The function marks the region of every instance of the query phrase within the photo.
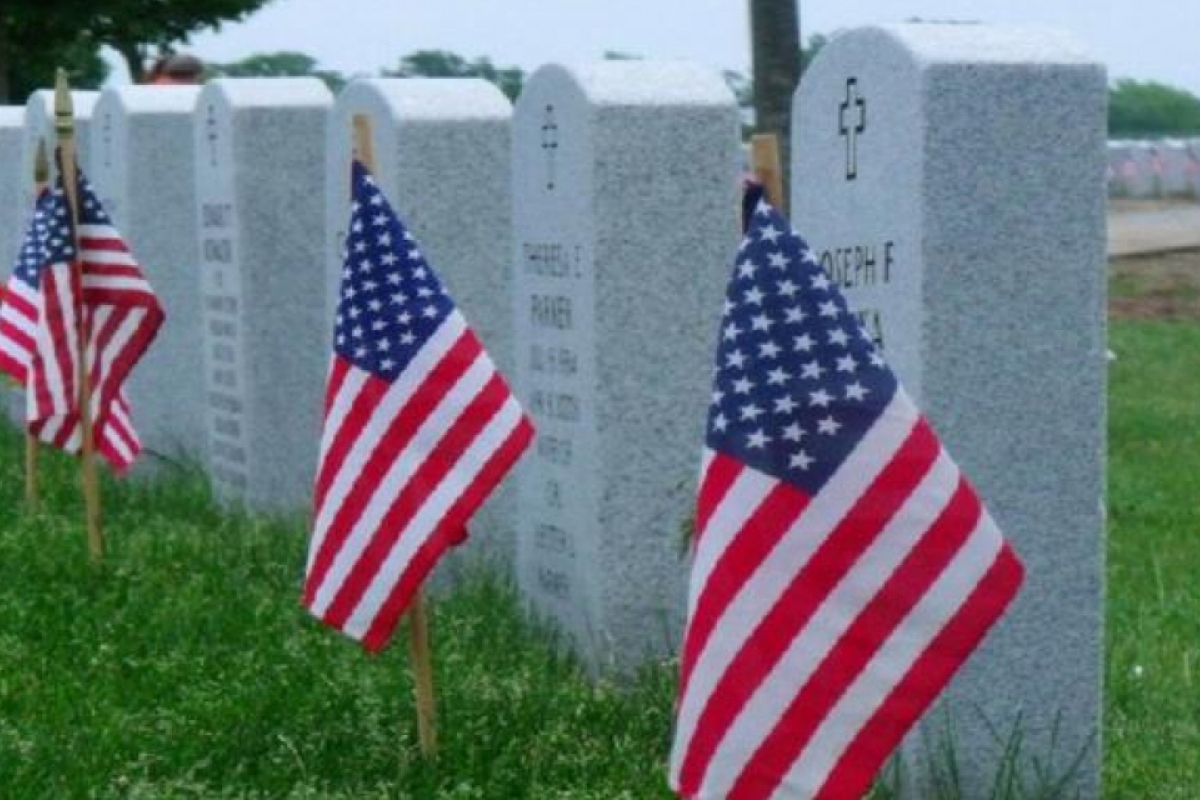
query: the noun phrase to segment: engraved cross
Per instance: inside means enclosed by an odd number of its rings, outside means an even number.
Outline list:
[[[858,94],[857,78],[852,77],[847,79],[846,86],[846,97],[839,107],[839,134],[846,139],[846,180],[854,180],[857,176],[857,136],[865,132],[866,122],[866,100]],[[856,119],[852,123],[848,120],[853,112]]]
[[[547,159],[547,190],[554,190],[556,182],[556,152],[559,145],[558,128],[554,115],[554,105],[547,105],[541,132],[542,142],[541,147],[545,151]]]
[[[210,156],[211,166],[217,167],[217,152],[216,143],[218,138],[217,127],[217,122],[215,116],[215,105],[209,104],[207,109],[206,128],[206,137],[210,146]]]

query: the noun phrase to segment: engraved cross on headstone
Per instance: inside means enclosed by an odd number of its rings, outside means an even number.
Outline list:
[[[846,97],[839,107],[839,134],[846,139],[846,180],[854,180],[857,176],[857,136],[865,132],[866,118],[866,100],[858,94],[857,78],[851,77],[846,80]],[[852,112],[856,115],[856,120],[851,125],[848,121]]]
[[[547,180],[546,189],[551,190],[555,189],[556,179],[556,153],[559,144],[558,133],[558,127],[555,120],[553,105],[546,105],[544,120],[541,128],[542,138],[541,148],[546,152],[547,160]]]
[[[206,129],[206,134],[210,147],[210,162],[213,167],[217,167],[217,152],[216,143],[218,138],[217,129],[217,122],[215,116],[215,107],[212,103],[207,106]]]
[[[112,133],[112,117],[111,113],[105,113],[101,131],[102,132],[104,165],[108,167],[112,165],[113,148]]]

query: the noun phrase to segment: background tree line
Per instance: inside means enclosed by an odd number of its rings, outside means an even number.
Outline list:
[[[151,57],[187,42],[191,34],[244,18],[272,0],[5,0],[0,6],[0,103],[23,103],[32,90],[51,85],[55,66],[66,66],[79,88],[97,88],[107,76],[107,66],[98,54],[102,46],[110,46],[122,56],[135,83],[143,80]],[[724,76],[744,110],[747,127],[780,133],[786,142],[791,92],[803,71],[828,40],[822,34],[810,35],[801,47],[799,4],[793,0],[749,0],[754,75],[728,70]],[[1200,135],[1200,99],[1187,91],[1160,83],[1117,80],[1110,89],[1109,134],[1115,137],[1145,137],[1165,135]],[[512,100],[519,95],[526,75],[520,67],[495,65],[489,57],[468,58],[443,50],[419,50],[400,58],[395,66],[381,70],[382,76],[477,77],[493,82]],[[208,64],[209,76],[317,76],[337,90],[351,77],[321,67],[315,58],[298,51],[255,54],[235,62]],[[638,58],[630,53],[609,52],[607,58]]]

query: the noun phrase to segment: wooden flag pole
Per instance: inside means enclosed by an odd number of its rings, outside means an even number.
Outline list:
[[[37,508],[39,499],[38,474],[39,441],[33,433],[27,430],[25,443],[26,507],[31,511]],[[41,193],[49,183],[49,162],[44,139],[39,139],[34,164],[34,198],[40,197]]]
[[[79,355],[77,377],[77,402],[81,428],[82,442],[80,459],[89,553],[93,565],[100,566],[104,556],[104,540],[101,522],[101,506],[100,491],[94,457],[95,446],[93,421],[91,410],[91,374],[87,356],[90,339],[89,318],[83,307],[78,310],[77,345]],[[73,105],[65,70],[60,68],[57,72],[55,94],[55,128],[60,151],[62,175],[72,228],[75,233],[75,258],[73,262],[73,278],[82,295],[82,267],[78,239],[78,226],[79,212]]]
[[[775,134],[754,134],[751,139],[751,167],[756,178],[763,187],[769,203],[786,216],[787,212],[783,189],[783,179],[778,141]]]
[[[407,614],[409,623],[409,653],[413,677],[420,749],[424,758],[432,760],[437,754],[437,715],[428,619],[422,591],[417,589]],[[355,114],[353,118],[353,138],[356,157],[373,174],[376,168],[373,146],[373,139],[369,117],[365,114]]]

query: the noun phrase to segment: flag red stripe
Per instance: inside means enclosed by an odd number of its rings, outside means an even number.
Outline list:
[[[803,750],[837,703],[958,552],[981,518],[981,506],[976,495],[960,476],[954,495],[933,524],[857,616],[794,698],[781,718],[746,765],[729,795],[730,800],[767,800],[778,786],[778,776],[786,774],[789,766]]]
[[[324,539],[313,563],[305,593],[305,603],[310,605],[334,560],[374,492],[375,488],[384,477],[397,453],[401,452],[442,399],[478,356],[481,348],[477,338],[466,332],[436,366],[392,421],[373,449],[347,495],[326,527]],[[345,459],[359,438],[364,427],[374,419],[379,400],[366,405],[359,400],[369,391],[380,398],[392,385],[375,378],[370,378],[347,416],[326,459],[339,461],[336,471],[328,473],[327,484],[316,508],[319,517],[327,499],[326,493],[335,476],[342,473]],[[382,387],[376,391],[372,384]]]
[[[912,430],[889,464],[877,476],[849,516],[839,522],[768,613],[757,624],[753,633],[720,678],[700,716],[680,771],[680,787],[685,796],[697,792],[708,765],[725,733],[764,678],[769,674],[789,645],[831,591],[851,568],[861,552],[873,541],[928,471],[939,451],[939,446],[927,422],[923,418]]]
[[[100,237],[96,236],[80,235],[79,240],[80,248],[85,254],[89,251],[99,251],[128,253],[129,250],[122,240],[106,236]]]
[[[414,515],[457,463],[462,454],[510,397],[507,388],[498,374],[493,374],[481,391],[469,402],[405,483],[403,489],[395,496],[372,537],[345,578],[322,618],[333,627],[342,628],[360,601],[398,539],[408,530]],[[386,453],[389,468],[403,448],[399,447]],[[373,491],[385,475],[382,471],[369,488]],[[439,524],[434,535],[442,530]],[[355,523],[360,515],[355,513]]]
[[[692,544],[694,550],[707,526],[712,514],[743,469],[738,461],[722,453],[716,452],[711,459],[703,477],[698,492],[695,526],[695,539]]]
[[[745,522],[723,551],[707,579],[689,623],[682,651],[680,695],[684,694],[696,662],[725,610],[807,506],[810,498],[784,482],[778,482]],[[719,454],[713,460],[728,458]]]
[[[533,439],[533,426],[523,417],[502,446],[497,449],[472,482],[447,513],[437,531],[425,541],[380,610],[363,640],[363,644],[368,650],[377,651],[387,642],[418,588],[432,570],[441,554],[452,545],[457,530],[461,529],[516,462]]]
[[[336,357],[332,359],[324,401],[322,419],[327,419],[335,401],[342,388],[346,376],[349,370],[349,365],[347,361]],[[322,473],[326,472],[323,465]],[[318,489],[322,488],[318,485]]]
[[[994,621],[999,619],[1018,591],[1023,579],[1023,568],[1010,547],[1004,545],[986,574],[975,587],[966,601],[913,664],[882,706],[859,731],[817,795],[817,800],[856,800],[865,793],[878,770],[926,708],[938,695],[985,636]]]

